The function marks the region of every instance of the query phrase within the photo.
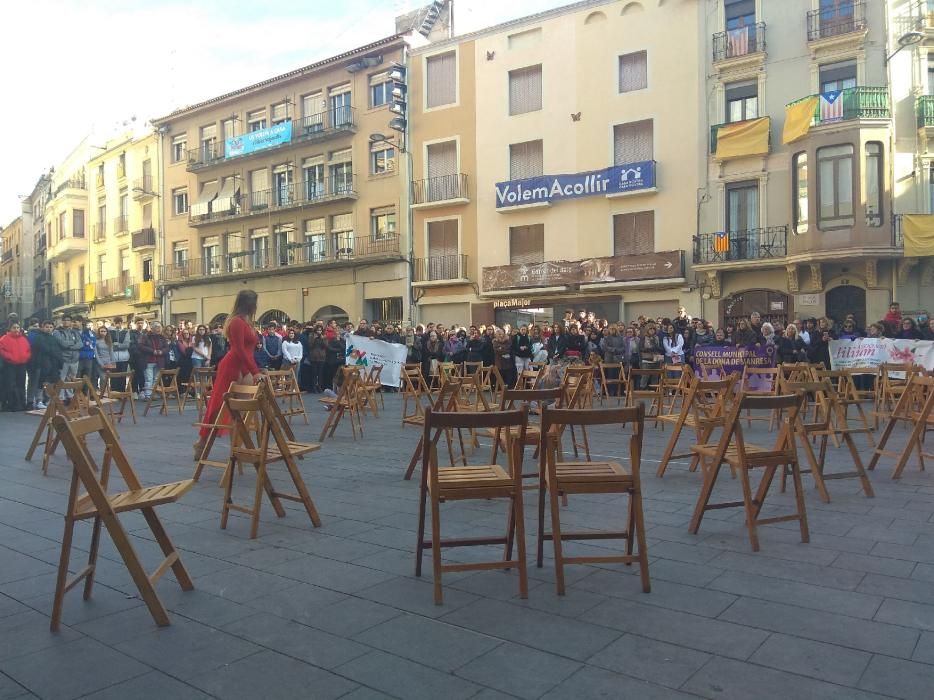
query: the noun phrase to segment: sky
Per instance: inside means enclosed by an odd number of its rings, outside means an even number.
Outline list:
[[[0,134],[4,135],[0,162],[0,228],[19,216],[21,198],[29,194],[41,174],[60,161],[89,133],[115,133],[125,123],[145,124],[151,118],[357,47],[394,33],[394,16],[427,4],[429,0],[278,0],[262,2],[235,0],[31,0],[5,3],[0,16],[5,32],[0,44]],[[569,3],[568,0],[455,0],[455,33],[460,34]]]

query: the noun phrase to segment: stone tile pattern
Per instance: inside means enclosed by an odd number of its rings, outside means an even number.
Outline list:
[[[865,499],[855,481],[830,481],[833,503],[823,505],[805,477],[812,543],[802,546],[793,522],[761,529],[762,552],[750,552],[740,509],[710,512],[696,537],[686,531],[701,479],[678,461],[660,481],[653,474],[669,433],[649,427],[644,451],[645,503],[653,592],[642,595],[634,566],[569,566],[567,596],[556,597],[549,545],[544,569],[530,568],[530,599],[518,600],[516,571],[446,575],[444,607],[433,606],[429,572],[421,581],[413,576],[418,482],[401,480],[419,431],[399,428],[400,396],[388,393],[385,414],[366,418],[366,440],[354,442],[345,429],[301,465],[325,523],[316,531],[293,503],[282,520],[265,504],[259,539],[250,541],[246,518],[234,515],[226,532],[219,529],[220,490],[213,470],[178,504],[161,508],[161,514],[195,581],[196,591],[183,594],[168,576],[158,586],[174,624],[156,629],[106,534],[93,599],[86,603],[76,590],[67,595],[62,633],[47,632],[69,473],[63,454],[55,455],[48,478],[22,457],[38,419],[9,413],[0,416],[0,700],[23,698],[441,698],[635,697],[646,698],[816,698],[929,697],[934,683],[934,477],[911,466],[900,483],[892,481],[889,459],[872,476],[877,498]],[[156,483],[189,477],[192,410],[183,415],[153,416],[119,428],[143,482]],[[442,511],[443,530],[452,535],[496,533],[504,522],[501,502],[445,504]],[[562,512],[565,529],[615,528],[624,514],[621,498],[578,496]],[[153,567],[159,556],[141,517],[124,518],[147,565]],[[595,429],[590,437],[596,455],[622,454],[625,435]],[[325,418],[322,410],[310,400],[311,426],[294,424],[299,439],[314,440]],[[567,546],[569,552],[608,553],[623,544],[600,540]],[[773,491],[764,511],[777,514],[791,505],[790,495]],[[732,501],[740,487],[725,473],[715,497]],[[250,474],[237,480],[236,499],[245,502],[253,493]],[[81,526],[72,568],[79,568],[90,528]],[[847,455],[831,448],[827,470],[846,467]],[[466,562],[488,553],[458,549],[446,556]],[[528,532],[534,535],[535,494],[527,497]],[[752,435],[767,440],[757,425]]]

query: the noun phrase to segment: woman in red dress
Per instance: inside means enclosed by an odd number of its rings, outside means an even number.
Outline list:
[[[229,344],[229,351],[218,364],[217,372],[203,424],[209,426],[214,423],[223,405],[223,399],[232,384],[253,384],[262,376],[254,358],[254,351],[257,341],[257,336],[252,324],[252,320],[257,308],[257,293],[251,290],[241,290],[236,297],[233,309],[227,321],[224,332]],[[210,431],[210,427],[202,427],[200,431],[200,439],[194,446],[194,460],[200,458]]]

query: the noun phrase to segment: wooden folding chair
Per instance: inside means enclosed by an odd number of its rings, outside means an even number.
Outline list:
[[[482,369],[483,365],[482,361],[472,362],[464,361],[461,365],[461,376],[466,377],[470,376]]]
[[[516,384],[514,388],[519,389],[538,389],[541,379],[542,372],[544,368],[542,365],[537,368],[524,370],[518,374]]]
[[[194,425],[198,428],[208,428],[209,431],[200,455],[195,458],[195,468],[192,479],[197,483],[205,467],[217,468],[226,471],[228,464],[227,460],[222,461],[211,458],[211,454],[217,440],[222,434],[230,429],[231,418],[224,403],[213,423],[207,424],[201,420]],[[259,390],[259,386],[255,384],[231,384],[226,394],[241,399],[249,399],[254,398]],[[258,428],[258,421],[254,415],[248,425],[256,432]],[[241,474],[244,473],[240,464],[239,469]]]
[[[925,452],[923,443],[928,430],[934,429],[934,376],[922,376],[919,372],[914,372],[891,412],[868,467],[869,471],[875,468],[881,456],[896,457],[896,464],[891,478],[899,479],[913,451],[917,453],[920,469],[925,469],[924,459],[934,459],[934,454]],[[911,428],[911,432],[901,452],[897,453],[885,450],[895,426],[900,422],[907,422]]]
[[[197,423],[203,422],[206,409],[209,402],[216,376],[216,368],[212,367],[201,367],[199,368],[193,368],[190,383],[194,391],[194,396],[198,413]]]
[[[543,567],[544,540],[551,539],[554,546],[557,594],[565,594],[564,567],[566,563],[639,563],[643,592],[650,593],[650,584],[641,489],[640,470],[644,428],[644,405],[629,408],[587,409],[563,409],[543,408],[541,435],[548,436],[557,428],[565,428],[575,425],[581,428],[598,425],[633,426],[629,444],[629,465],[614,461],[560,461],[556,442],[543,438],[540,451],[540,470],[537,565]],[[622,494],[630,496],[626,530],[613,532],[564,532],[560,523],[559,497],[573,494]],[[568,557],[563,554],[563,542],[570,540],[601,540],[606,539],[626,539],[626,555],[580,556]],[[551,533],[544,532],[546,492],[550,503],[551,517]],[[633,541],[638,540],[638,554],[633,554]]]
[[[663,382],[662,377],[663,369],[649,369],[633,368],[628,372],[626,390],[626,407],[633,407],[639,402],[648,401],[650,405],[645,414],[646,418],[654,418],[656,428],[659,424],[657,419],[661,412]]]
[[[562,381],[563,394],[558,407],[570,409],[588,409],[593,407],[593,372],[591,366],[568,366]],[[577,427],[573,423],[569,425],[571,437],[571,445],[575,460],[579,458],[579,449],[583,448],[586,455],[586,459],[590,459],[589,443],[586,426],[580,426],[581,438],[577,438]]]
[[[113,402],[109,407],[109,414],[111,421],[115,419],[117,423],[121,423],[123,418],[127,413],[127,405],[134,424],[138,423],[133,398],[132,384],[135,371],[117,372],[108,370],[104,372],[102,399],[109,399]],[[117,389],[114,385],[115,380],[123,382],[124,389]],[[113,406],[116,402],[120,404],[117,411],[114,411]]]
[[[298,468],[297,459],[320,449],[321,444],[297,442],[285,415],[281,410],[278,401],[268,386],[261,385],[255,397],[251,399],[239,399],[230,394],[225,395],[224,403],[233,421],[230,458],[225,476],[225,492],[220,528],[226,529],[230,510],[242,512],[251,517],[250,539],[257,538],[263,492],[265,492],[278,517],[284,517],[286,513],[280,500],[289,500],[303,505],[314,527],[321,527],[321,520]],[[249,463],[256,469],[256,480],[252,508],[233,503],[232,492],[235,472],[234,465]],[[282,461],[295,487],[296,493],[281,492],[275,489],[269,476],[268,465]],[[250,420],[255,415],[259,420],[258,439],[254,441]]]
[[[620,363],[609,363],[601,362],[599,366],[600,378],[600,400],[602,405],[604,402],[609,403],[614,399],[618,407],[625,399],[626,375],[626,368],[624,364]],[[609,389],[612,386],[617,388],[615,394],[611,394]]]
[[[758,526],[772,523],[798,520],[802,543],[809,541],[804,495],[793,430],[804,402],[804,394],[798,394],[771,396],[748,396],[742,393],[734,403],[718,442],[692,446],[691,451],[699,455],[704,477],[704,483],[689,526],[690,533],[696,534],[704,514],[707,510],[744,506],[748,533],[753,551],[759,551]],[[741,423],[743,409],[770,411],[781,409],[787,412],[787,420],[783,420],[772,448],[756,446],[745,441]],[[795,490],[796,510],[794,514],[759,519],[759,514],[776,471],[780,467],[790,469]],[[725,464],[739,472],[743,495],[742,501],[711,504],[710,499],[721,468]],[[749,471],[761,467],[765,470],[754,497],[751,488]]]
[[[275,399],[279,404],[281,412],[291,423],[292,417],[299,416],[303,418],[305,425],[309,424],[307,414],[298,380],[294,367],[281,370],[274,370],[266,369],[262,372],[268,377],[269,385],[273,392]]]
[[[801,474],[811,474],[822,500],[826,503],[831,502],[825,481],[835,479],[859,478],[866,497],[873,497],[874,493],[852,436],[858,429],[847,428],[836,390],[827,377],[817,382],[783,382],[782,391],[788,393],[802,392],[813,396],[818,408],[816,419],[812,422],[805,422],[804,417],[799,413],[793,428],[802,439],[810,469],[801,469]],[[841,439],[848,448],[856,471],[829,473],[824,471],[828,439],[832,436]],[[815,457],[810,438],[821,438],[819,458]],[[786,476],[783,472],[783,488]]]
[[[498,368],[494,365],[489,368],[489,376],[491,399],[491,403],[498,404],[502,401],[502,392],[507,389],[512,387],[507,386],[502,374]]]
[[[863,400],[856,386],[855,376],[851,370],[824,370],[816,371],[816,376],[819,381],[828,380],[834,390],[836,404],[840,410],[834,410],[833,420],[836,425],[852,434],[861,433],[866,435],[870,450],[875,448],[875,441],[873,435],[873,429],[862,406]],[[854,420],[858,421],[856,426],[851,425],[849,411],[850,407],[854,407],[856,414]],[[835,444],[839,447],[836,439]]]
[[[431,406],[426,407],[420,415],[410,417],[406,424],[419,425],[424,432],[425,418],[428,408],[438,412],[454,412],[459,409],[460,385],[463,380],[458,377],[447,381],[440,389],[435,397]],[[423,457],[424,447],[424,433],[418,442],[405,472],[404,479],[410,480],[419,461]],[[453,450],[453,431],[447,431],[446,435],[451,465],[453,467],[456,461]],[[466,455],[461,431],[458,431],[462,461],[466,467]]]
[[[323,404],[329,408],[329,414],[318,441],[322,443],[327,436],[333,437],[338,426],[345,414],[349,414],[353,437],[356,441],[358,429],[361,437],[363,436],[363,426],[362,419],[363,407],[361,403],[361,382],[359,370],[354,366],[345,366],[340,368],[342,375],[342,382],[336,397],[324,397],[319,399],[319,403]]]
[[[437,366],[437,385],[432,388],[439,388],[452,378],[458,378],[461,376],[460,371],[460,366],[453,362],[439,362]]]
[[[722,365],[710,365],[698,362],[696,365],[697,371],[700,377],[706,381],[724,379],[727,375]]]
[[[360,388],[363,405],[369,408],[374,417],[378,417],[378,408],[385,410],[385,406],[382,391],[382,387],[380,379],[383,368],[382,365],[374,365],[365,372],[361,372],[361,383]]]
[[[561,387],[550,389],[510,389],[504,391],[499,408],[500,411],[508,411],[520,408],[525,408],[530,416],[526,427],[524,448],[530,446],[535,448],[534,457],[538,457],[541,438],[541,424],[532,417],[533,411],[540,414],[543,406],[551,403],[560,407],[566,395],[565,389]],[[507,448],[507,437],[502,429],[493,429],[480,434],[484,437],[490,437],[493,441],[493,462],[497,459],[499,450]],[[522,474],[524,479],[539,478],[536,462],[536,471]],[[560,434],[556,433],[553,437],[560,446]],[[517,438],[518,432],[510,437]]]
[[[894,412],[896,405],[906,390],[911,379],[918,373],[918,369],[912,365],[892,363],[884,363],[879,366],[879,376],[877,398],[877,406],[875,412],[876,427],[878,428],[879,420],[888,421]]]
[[[747,395],[772,396],[778,395],[779,391],[780,375],[778,368],[751,367],[746,365],[743,370],[740,387],[741,392]],[[753,415],[747,410],[746,421],[750,429],[753,421],[759,421],[768,422],[768,429],[771,433],[774,428],[778,415],[774,412],[767,415]]]
[[[430,406],[432,396],[429,388],[420,369],[417,365],[413,368],[406,366],[402,373],[402,396],[403,402],[401,423],[403,427],[407,425],[423,426],[423,418],[426,400]]]
[[[53,426],[73,466],[73,470],[65,516],[65,524],[50,626],[53,633],[59,629],[65,593],[84,580],[84,600],[91,597],[99,548],[102,523],[106,527],[130,575],[156,623],[161,627],[169,624],[168,615],[153,586],[170,568],[183,591],[194,589],[191,580],[154,509],[160,505],[175,502],[192,487],[193,481],[187,480],[143,488],[136,475],[113,427],[98,407],[93,407],[91,415],[69,420],[63,415],[54,416]],[[118,515],[130,511],[140,511],[166,558],[151,575],[145,572],[132,543]],[[87,565],[69,580],[69,563],[76,521],[93,519],[91,540]],[[89,451],[87,437],[95,432],[104,443],[104,454],[100,469]],[[127,488],[125,492],[108,493],[111,460],[115,464]],[[79,487],[84,487],[85,493],[79,493]]]
[[[661,415],[659,421],[673,424],[673,431],[664,452],[656,474],[659,479],[663,477],[671,460],[691,456],[690,471],[696,471],[699,459],[698,455],[692,452],[675,454],[675,450],[684,427],[693,428],[695,436],[695,444],[705,444],[709,441],[714,430],[724,426],[730,403],[733,399],[736,385],[740,376],[734,372],[724,379],[714,380],[703,380],[696,376],[692,382],[678,414]]]
[[[437,412],[430,409],[426,412],[423,441],[426,447],[422,461],[415,575],[421,576],[424,549],[430,547],[432,554],[434,601],[437,606],[443,603],[442,572],[518,568],[520,597],[524,599],[528,596],[522,485],[521,481],[523,453],[521,448],[528,414],[524,409],[514,411],[481,413]],[[490,464],[441,468],[438,462],[437,444],[442,434],[452,430],[477,430],[503,428],[510,436],[519,431],[516,439],[509,438],[508,461],[505,468],[491,460]],[[505,536],[450,539],[443,539],[441,535],[441,504],[451,501],[473,499],[486,501],[495,498],[506,498],[509,502]],[[507,554],[497,561],[444,564],[441,555],[443,547],[503,544]],[[430,500],[431,538],[425,540],[425,515]],[[517,555],[514,560],[508,553],[514,541],[517,547]]]
[[[153,381],[153,386],[144,411],[144,417],[148,415],[150,408],[158,395],[160,403],[159,413],[168,416],[168,399],[173,396],[177,403],[179,415],[183,412],[184,402],[178,383],[179,369],[159,369]]]
[[[661,384],[661,404],[658,415],[669,414],[674,414],[681,406],[693,378],[693,371],[689,365],[685,363],[678,364],[667,364],[662,367]]]

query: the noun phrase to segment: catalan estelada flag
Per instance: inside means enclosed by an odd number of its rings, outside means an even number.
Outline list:
[[[825,92],[820,94],[820,119],[822,122],[839,120],[843,118],[843,106],[842,91],[837,90]]]
[[[714,251],[718,253],[724,253],[729,252],[730,246],[729,237],[726,232],[719,232],[715,234],[714,241]]]

